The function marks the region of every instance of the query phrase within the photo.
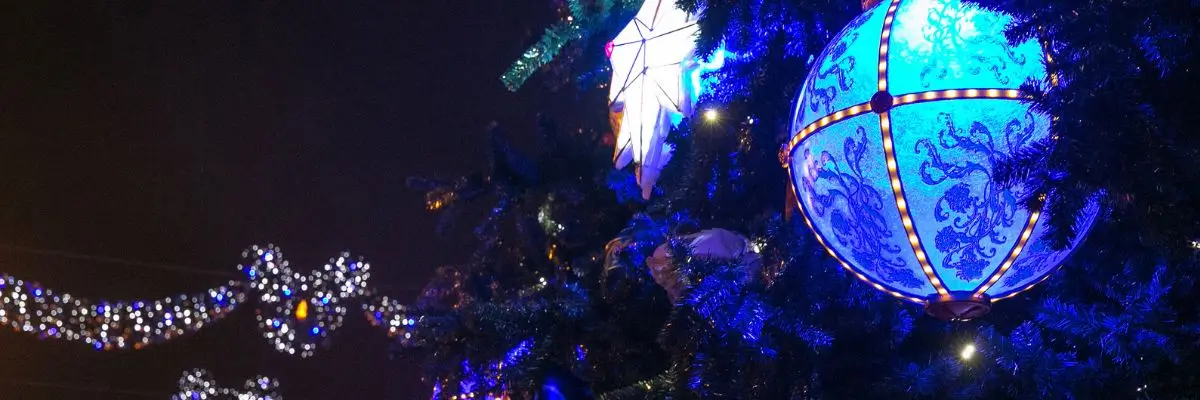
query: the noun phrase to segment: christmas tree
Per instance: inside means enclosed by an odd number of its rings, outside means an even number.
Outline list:
[[[652,32],[656,22],[642,18],[640,2],[568,0],[558,5],[563,18],[504,75],[505,85],[516,91],[527,80],[580,85],[580,107],[596,111],[577,126],[565,127],[543,117],[537,154],[521,154],[506,142],[500,127],[492,127],[490,168],[451,182],[414,178],[409,185],[426,192],[428,208],[445,216],[443,229],[469,229],[450,217],[461,202],[489,202],[491,213],[474,228],[479,244],[467,264],[440,270],[406,312],[416,320],[396,332],[396,355],[421,360],[434,398],[761,398],[1191,398],[1200,397],[1197,300],[1193,297],[1200,198],[1200,136],[1193,134],[1199,116],[1185,99],[1200,83],[1194,58],[1200,51],[1195,37],[1200,3],[1179,0],[1133,2],[1037,0],[974,1],[977,12],[951,16],[954,26],[989,11],[1011,16],[1002,27],[1010,45],[1033,40],[1046,53],[1046,80],[1015,82],[1034,111],[1053,116],[1048,137],[1026,143],[995,163],[994,181],[1050,196],[1022,199],[1021,208],[1040,207],[1047,215],[1046,245],[1060,250],[1087,239],[1045,283],[997,304],[988,315],[968,321],[947,322],[927,316],[917,305],[887,295],[842,270],[798,214],[778,149],[794,135],[793,104],[806,76],[820,72],[822,52],[845,26],[856,23],[875,2],[770,0],[647,2],[688,14],[681,27],[695,27],[693,58],[708,66],[720,54],[719,68],[682,67],[681,74],[696,73],[693,98],[654,113],[683,115],[683,121],[658,122],[660,141],[634,151],[634,167],[612,168],[614,145],[620,158],[632,100],[620,97],[631,81],[658,79],[615,70],[623,42],[612,40],[633,19]],[[1096,200],[1101,214],[1088,236],[1079,220]],[[645,35],[638,57],[651,58],[656,35]],[[669,158],[649,175],[651,154]]]

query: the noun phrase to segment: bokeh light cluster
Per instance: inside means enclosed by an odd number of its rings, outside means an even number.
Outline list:
[[[268,245],[264,247],[254,246],[242,253],[247,265],[239,265],[239,269],[245,273],[259,300],[258,319],[260,329],[277,351],[309,357],[331,332],[342,326],[347,309],[346,303],[369,294],[368,282],[370,265],[360,260],[352,260],[347,252],[331,259],[320,269],[312,271],[306,275],[292,270],[279,247]]]
[[[10,325],[14,330],[48,338],[82,341],[99,350],[132,348],[137,349],[197,330],[225,316],[244,300],[243,284],[233,281],[200,294],[175,296],[153,301],[95,302],[66,293],[58,294],[37,284],[7,275],[0,275],[0,324]]]
[[[208,371],[200,369],[194,369],[184,373],[179,382],[179,392],[171,397],[175,400],[281,400],[282,396],[278,392],[279,384],[276,380],[263,376],[258,376],[246,381],[243,390],[220,387]]]

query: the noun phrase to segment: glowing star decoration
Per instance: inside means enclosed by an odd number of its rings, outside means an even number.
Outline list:
[[[151,344],[160,343],[200,329],[221,319],[244,301],[244,286],[236,282],[195,295],[179,295],[156,300],[141,300],[114,302],[94,301],[45,288],[35,283],[0,274],[0,324],[8,325],[16,331],[28,333],[43,339],[57,339],[83,342],[97,350],[139,349]]]
[[[831,255],[861,280],[896,297],[925,305],[928,314],[955,321],[985,315],[994,300],[1012,297],[1045,279],[1083,239],[1096,217],[1099,205],[1090,202],[1078,224],[1080,234],[1065,250],[1052,249],[1044,238],[1047,228],[1041,205],[1045,193],[1030,193],[1022,187],[1002,187],[990,179],[997,161],[1050,135],[1050,118],[1025,105],[1019,86],[1029,80],[1047,80],[1043,51],[1035,40],[1011,46],[1002,33],[1012,18],[955,0],[883,0],[850,23],[817,58],[798,98],[791,129],[795,133],[781,154],[804,218]],[[1020,204],[1023,197],[1036,200],[1028,209]]]
[[[184,373],[178,382],[179,391],[172,396],[172,400],[282,400],[282,396],[278,393],[279,384],[276,380],[263,376],[258,376],[246,381],[242,390],[220,387],[208,371],[200,369],[194,369]]]
[[[347,309],[346,303],[368,295],[369,263],[351,259],[347,252],[333,258],[322,268],[307,275],[292,271],[279,248],[269,245],[265,247],[254,246],[242,253],[248,263],[238,268],[247,275],[251,288],[257,291],[259,306],[257,318],[264,337],[271,341],[277,351],[307,357],[335,330],[342,325]]]
[[[648,199],[660,171],[670,161],[672,148],[664,141],[672,126],[679,123],[683,117],[691,115],[693,106],[704,88],[703,73],[718,69],[724,64],[726,53],[719,49],[709,62],[695,56],[695,41],[698,30],[695,16],[676,7],[672,0],[646,0],[632,21],[604,48],[610,59],[613,72],[609,98],[614,130],[617,134],[614,164],[617,168],[624,168],[632,162],[636,165],[638,183],[643,190],[643,197]]]

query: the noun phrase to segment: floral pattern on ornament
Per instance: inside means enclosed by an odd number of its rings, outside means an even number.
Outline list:
[[[890,282],[894,282],[905,288],[918,288],[922,286],[922,282],[900,256],[903,249],[890,240],[896,233],[889,229],[884,213],[884,195],[866,180],[862,166],[869,147],[865,128],[859,126],[854,135],[844,140],[843,147],[844,164],[828,151],[823,151],[816,157],[806,148],[804,153],[807,175],[801,182],[804,187],[803,193],[811,193],[811,203],[813,211],[817,216],[828,220],[833,228],[835,239],[841,248],[849,249],[855,264]],[[822,193],[817,190],[816,183],[824,181],[826,190]]]
[[[941,226],[934,238],[934,246],[945,255],[941,267],[954,270],[959,278],[967,281],[979,279],[997,255],[997,246],[1007,243],[1012,239],[1007,234],[1014,225],[1018,207],[1016,196],[1011,191],[992,181],[992,168],[1001,158],[1027,143],[1034,136],[1036,127],[1032,113],[1027,112],[1022,119],[1013,119],[1004,125],[1004,139],[1002,144],[997,144],[998,140],[983,122],[973,121],[967,129],[956,126],[949,113],[939,113],[938,120],[943,127],[936,135],[936,142],[928,138],[917,141],[914,152],[929,156],[922,163],[919,170],[922,182],[927,185],[937,185],[947,180],[958,182],[944,192],[936,204],[934,218]],[[956,151],[969,156],[951,160],[942,155],[948,151]],[[973,185],[969,182],[983,182]]]

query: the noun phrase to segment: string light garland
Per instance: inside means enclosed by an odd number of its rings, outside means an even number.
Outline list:
[[[409,308],[396,300],[383,296],[375,301],[362,305],[367,318],[374,326],[387,328],[389,337],[400,339],[402,346],[409,346],[418,345],[412,341],[419,339],[412,332],[422,317],[411,312]]]
[[[196,295],[174,296],[155,301],[98,302],[67,294],[59,294],[36,283],[0,274],[0,323],[42,338],[85,342],[98,350],[138,349],[196,331],[221,319],[249,300],[257,300],[256,316],[261,334],[280,353],[310,357],[344,321],[348,308],[359,302],[367,320],[376,326],[385,327],[389,336],[398,339],[402,346],[422,346],[433,334],[436,320],[388,296],[375,296],[369,284],[370,265],[344,251],[320,268],[305,274],[293,270],[279,247],[269,244],[265,246],[252,246],[242,252],[243,262],[238,268],[244,278]],[[219,386],[207,371],[196,369],[185,372],[179,381],[179,390],[172,398],[181,400],[232,399],[281,399],[276,381],[263,376],[248,380],[242,390]],[[441,398],[462,399],[509,399],[506,389],[499,379],[507,368],[518,363],[532,351],[533,342],[531,338],[516,344],[503,358],[482,364],[477,370],[464,365],[475,383]]]
[[[306,274],[293,271],[278,246],[251,246],[241,254],[246,261],[237,267],[246,278],[198,294],[173,296],[157,300],[95,301],[65,293],[60,294],[37,283],[0,273],[0,324],[11,326],[15,331],[31,334],[43,339],[55,339],[83,342],[98,350],[138,349],[196,331],[223,318],[249,299],[257,300],[257,320],[262,335],[278,352],[308,357],[341,325],[350,306],[362,300],[364,309],[381,310],[393,328],[414,325],[419,318],[398,302],[385,297],[378,299],[364,299],[374,294],[369,285],[370,265],[343,252],[318,269]],[[393,337],[405,333],[392,328]]]
[[[171,397],[174,400],[279,400],[283,398],[278,392],[279,384],[276,380],[263,376],[258,376],[246,381],[244,385],[244,390],[220,387],[208,371],[200,369],[194,369],[184,373],[178,382],[179,392]]]
[[[6,275],[0,275],[0,324],[10,325],[16,331],[32,334],[44,339],[48,338],[81,341],[98,350],[124,349],[129,348],[137,349],[195,331],[222,318],[243,302],[245,295],[242,283],[231,281],[228,285],[211,289],[201,294],[175,296],[152,301],[95,302],[65,293],[59,294],[38,284]]]

